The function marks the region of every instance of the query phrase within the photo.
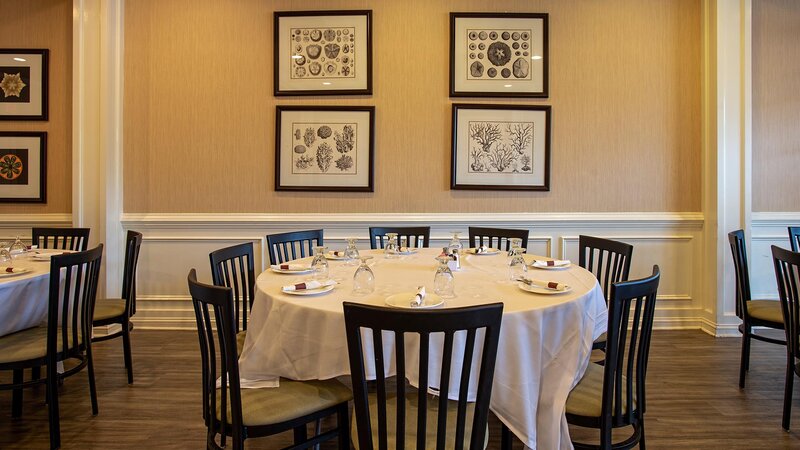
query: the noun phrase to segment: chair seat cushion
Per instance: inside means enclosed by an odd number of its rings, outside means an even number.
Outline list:
[[[125,299],[97,299],[94,312],[94,321],[109,319],[121,316],[125,314]]]
[[[783,325],[783,316],[780,301],[764,300],[751,300],[746,303],[748,313],[750,317],[763,321],[772,322]]]
[[[238,332],[236,336],[237,350],[237,355],[241,355],[243,347],[246,337],[247,330],[243,330]]]
[[[406,393],[405,430],[405,448],[416,448],[418,401],[418,392]],[[428,396],[427,406],[426,443],[426,448],[435,448],[438,418],[438,397]],[[387,434],[388,448],[396,449],[396,421],[397,397],[393,395],[387,398],[386,406],[387,412]],[[447,408],[447,440],[445,444],[446,449],[454,449],[457,406],[457,401],[449,401]],[[372,431],[373,447],[378,448],[378,437],[377,396],[372,392],[368,397]],[[467,403],[464,439],[464,448],[469,448],[469,443],[472,427],[472,421],[475,403]],[[356,450],[359,450],[356,418],[351,421],[351,440]],[[488,442],[488,425],[487,430],[484,448]]]
[[[353,398],[351,390],[335,379],[327,380],[293,381],[281,378],[279,388],[241,389],[243,426],[255,426],[276,424],[304,416],[323,409],[347,402]],[[216,414],[217,420],[221,420],[221,390],[217,388],[217,409]],[[230,401],[228,397],[227,416],[227,422],[232,423],[230,411]]]
[[[607,340],[607,333],[605,332],[603,332],[598,338],[594,340],[594,344],[605,343]]]
[[[0,338],[0,364],[25,361],[41,358],[44,358],[47,354],[47,326],[40,326],[26,329],[1,337]],[[59,327],[57,338],[57,347],[60,348],[62,344],[61,334],[61,330]],[[79,332],[78,341],[82,343],[82,337]],[[71,335],[71,329],[68,329],[67,333]]]
[[[604,375],[604,367],[590,362],[583,377],[569,394],[566,404],[566,413],[577,416],[590,417],[600,417],[602,413],[602,395]],[[623,407],[622,405],[623,413],[627,413],[627,399],[622,394]],[[622,386],[624,390],[626,377],[623,376]],[[635,383],[633,388],[635,391]]]

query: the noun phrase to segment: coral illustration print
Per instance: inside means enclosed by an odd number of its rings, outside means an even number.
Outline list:
[[[27,161],[27,149],[0,149],[0,185],[28,184]]]
[[[0,102],[9,102],[18,103],[30,101],[30,75],[30,68],[26,67],[0,67],[0,73],[2,76],[0,79]]]
[[[530,62],[531,30],[499,30],[467,29],[466,34],[469,59],[467,73],[467,79],[510,79],[531,80]]]
[[[292,156],[292,174],[343,174],[352,175],[357,174],[356,164],[357,156],[356,136],[357,130],[357,123],[293,123],[292,128],[295,141]]]
[[[349,27],[336,27],[323,29],[313,28],[290,28],[292,50],[291,79],[325,78],[355,78],[355,28]]]
[[[479,122],[469,122],[469,138],[470,146],[468,171],[472,173],[531,173],[532,169],[534,123],[530,122],[499,122],[481,121]]]

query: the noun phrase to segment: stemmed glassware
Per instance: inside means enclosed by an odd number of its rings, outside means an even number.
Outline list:
[[[460,253],[463,248],[462,244],[459,237],[460,232],[456,231],[452,231],[453,236],[448,246],[451,254],[455,252],[456,253]]]
[[[12,256],[9,250],[9,242],[0,242],[0,264],[8,264],[9,266],[13,264]]]
[[[528,269],[527,265],[523,256],[525,249],[518,247],[510,249],[511,254],[511,260],[509,264],[509,269],[510,279],[513,283],[517,280],[526,276]]]
[[[387,241],[384,249],[385,257],[388,258],[395,258],[398,254],[397,233],[386,233]]]
[[[356,246],[357,238],[346,238],[347,242],[347,247],[345,251],[346,265],[351,266],[358,265],[360,254]]]
[[[455,297],[454,287],[455,283],[454,275],[448,265],[450,257],[446,255],[441,255],[436,258],[439,263],[434,278],[434,292],[444,298],[451,298]]]
[[[329,276],[329,264],[325,255],[326,250],[327,252],[327,247],[321,246],[315,246],[313,249],[314,256],[311,265],[313,272],[313,277],[315,280],[322,281],[327,280]]]
[[[17,257],[23,255],[27,252],[27,248],[23,242],[21,241],[19,236],[17,236],[13,244],[8,248],[9,252],[13,257]]]
[[[508,240],[509,244],[509,248],[508,255],[509,257],[513,256],[513,251],[516,249],[520,249],[522,244],[522,239],[518,238],[509,238]]]
[[[355,272],[353,279],[353,294],[360,296],[371,294],[375,288],[375,277],[370,267],[368,266],[367,261],[373,258],[370,256],[364,256],[360,258],[361,263]]]

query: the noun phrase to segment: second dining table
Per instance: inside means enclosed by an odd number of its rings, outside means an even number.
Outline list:
[[[472,306],[502,301],[504,308],[490,409],[527,447],[542,449],[572,448],[564,411],[567,395],[583,374],[588,364],[593,341],[606,331],[608,312],[602,291],[594,275],[574,264],[558,269],[530,269],[529,277],[568,285],[570,290],[546,295],[526,291],[509,278],[508,257],[504,251],[491,254],[473,254],[463,252],[460,270],[454,272],[456,296],[445,301],[441,308]],[[422,284],[431,292],[440,249],[424,248],[409,254],[387,259],[380,250],[361,251],[362,255],[374,256],[369,264],[375,275],[375,291],[369,295],[355,296],[352,292],[355,267],[343,261],[330,261],[330,277],[339,283],[328,293],[308,296],[290,295],[282,291],[282,286],[309,280],[311,275],[283,274],[268,270],[257,277],[256,294],[249,321],[247,335],[239,362],[243,385],[262,386],[275,385],[280,377],[297,380],[326,379],[350,375],[342,303],[348,301],[372,305],[385,305],[387,297],[404,292],[414,293]],[[415,374],[406,373],[409,382],[416,386]],[[525,255],[527,261],[546,258]],[[296,262],[310,264],[311,258]]]

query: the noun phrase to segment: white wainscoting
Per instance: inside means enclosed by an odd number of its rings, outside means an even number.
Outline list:
[[[800,213],[782,212],[778,213],[768,212],[754,212],[752,216],[751,241],[748,255],[750,272],[751,292],[752,298],[763,299],[778,299],[777,287],[771,251],[771,246],[775,245],[788,249],[790,248],[788,226],[800,226]],[[730,250],[726,253],[730,258]]]
[[[18,236],[28,244],[30,241],[32,227],[68,227],[72,225],[72,214],[64,214],[0,214],[0,241],[12,241]]]
[[[186,277],[190,268],[197,268],[199,279],[211,282],[208,253],[213,250],[246,241],[254,242],[256,267],[263,270],[268,264],[264,235],[286,231],[321,228],[325,229],[325,244],[332,248],[345,247],[345,237],[357,237],[361,248],[369,248],[368,226],[394,226],[431,225],[431,246],[445,246],[450,241],[450,230],[459,230],[466,245],[468,225],[530,229],[528,253],[577,260],[579,234],[587,234],[618,239],[635,245],[631,277],[636,278],[651,274],[652,264],[659,264],[663,273],[655,326],[661,329],[700,328],[705,316],[700,299],[703,287],[702,258],[704,221],[701,213],[652,213],[478,214],[435,214],[178,214],[124,214],[122,220],[123,228],[141,231],[144,236],[139,265],[136,324],[137,328],[189,329],[195,326],[187,289]]]

